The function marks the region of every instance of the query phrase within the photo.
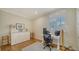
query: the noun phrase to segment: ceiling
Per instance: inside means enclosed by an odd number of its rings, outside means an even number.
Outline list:
[[[57,9],[53,8],[1,8],[0,10],[13,14],[18,16],[23,17],[27,19],[34,19],[41,16],[45,15]]]

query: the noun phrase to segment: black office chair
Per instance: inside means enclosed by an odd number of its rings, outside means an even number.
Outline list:
[[[45,48],[45,47],[49,47],[51,52],[52,41],[51,36],[51,35],[48,31],[44,30],[46,31],[43,30],[43,34],[44,42],[44,50]]]
[[[45,47],[49,47],[50,48],[50,52],[51,50],[52,43],[51,34],[44,34],[44,50],[45,48]]]

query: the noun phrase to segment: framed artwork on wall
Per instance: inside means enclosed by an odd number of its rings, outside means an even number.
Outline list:
[[[21,23],[16,23],[16,30],[21,31],[23,31],[25,28],[25,24]]]

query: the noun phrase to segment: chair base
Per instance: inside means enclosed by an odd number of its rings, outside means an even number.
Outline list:
[[[46,47],[50,47],[49,48],[51,52],[51,46],[46,45],[46,46],[43,47],[44,50]]]

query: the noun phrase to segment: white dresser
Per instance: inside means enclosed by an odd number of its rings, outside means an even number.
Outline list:
[[[30,32],[15,32],[11,33],[11,45],[12,45],[24,42],[25,41],[30,40]]]

